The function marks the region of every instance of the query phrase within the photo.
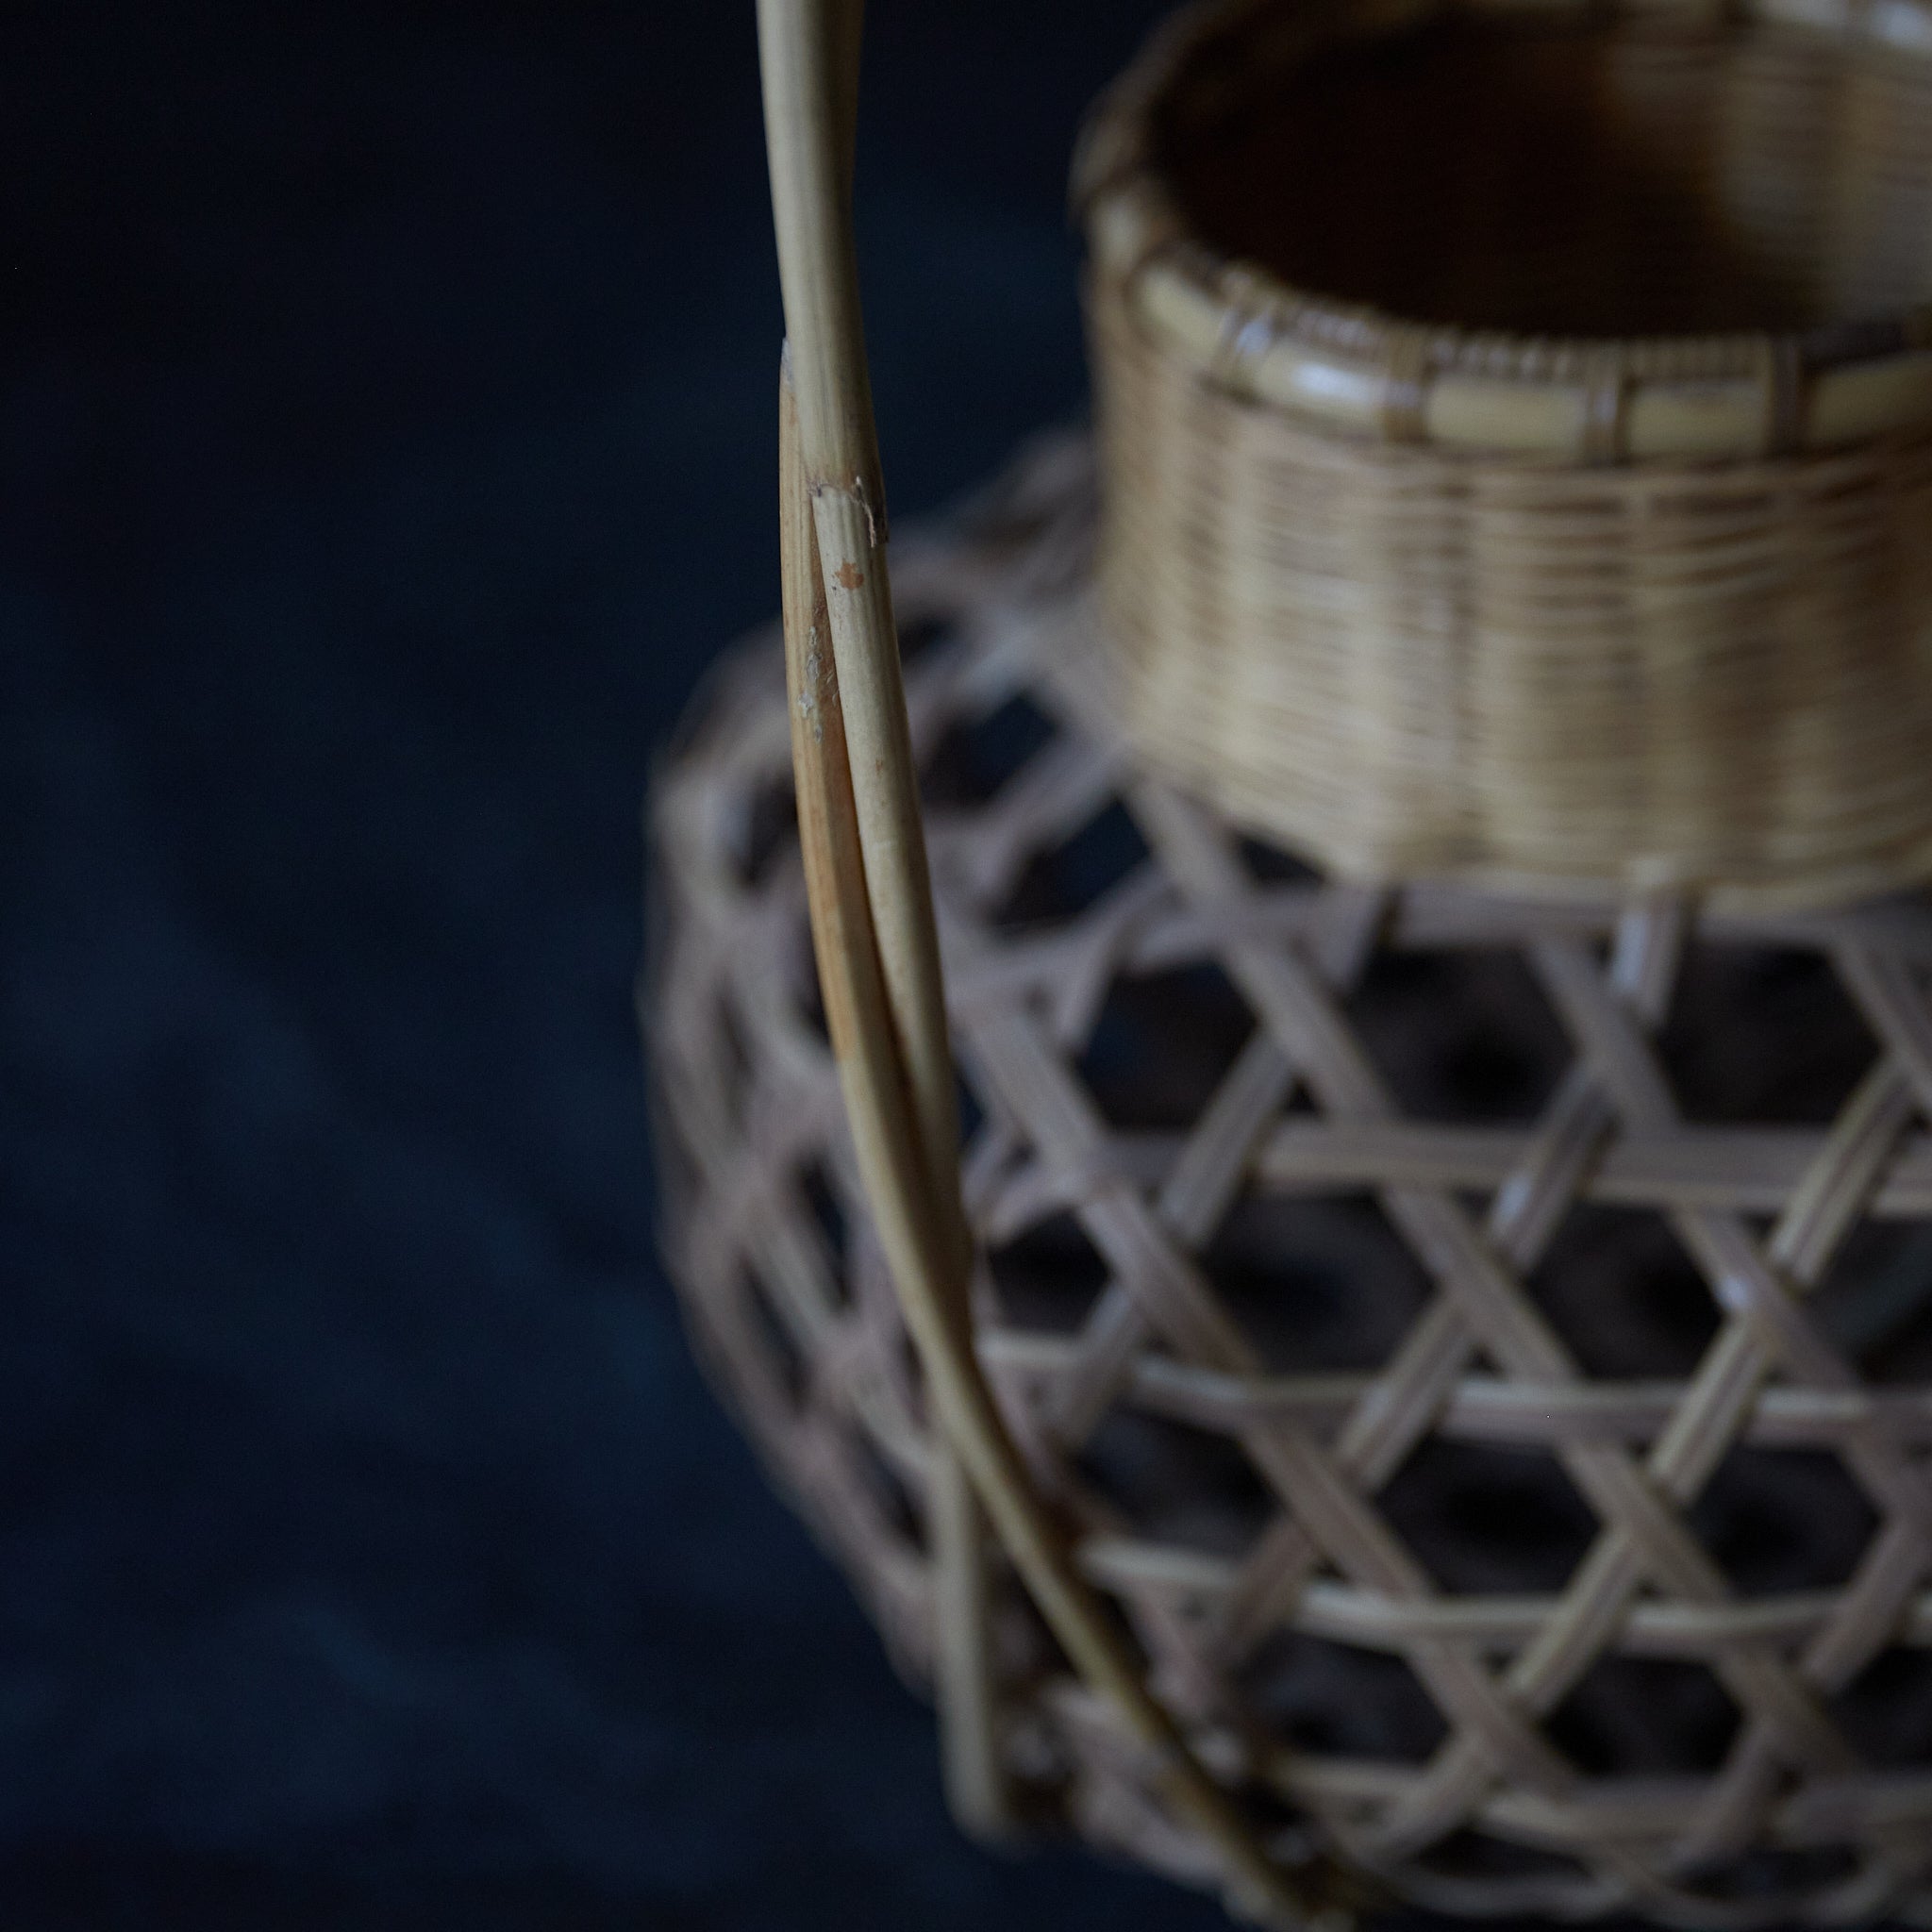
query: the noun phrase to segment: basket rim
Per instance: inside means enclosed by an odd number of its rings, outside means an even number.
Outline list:
[[[1118,284],[1137,320],[1163,350],[1224,391],[1324,428],[1395,442],[1582,460],[1756,458],[1853,444],[1932,425],[1932,302],[1889,316],[1795,329],[1627,336],[1546,335],[1429,323],[1300,286],[1203,240],[1193,229],[1160,163],[1153,119],[1187,67],[1217,40],[1248,33],[1258,15],[1281,13],[1275,60],[1317,46],[1336,12],[1285,8],[1279,0],[1195,0],[1159,28],[1088,116],[1074,157],[1071,197],[1086,229],[1090,272]],[[1346,12],[1349,34],[1378,37],[1447,20],[1540,25],[1572,15],[1600,28],[1663,23],[1792,27],[1903,56],[1932,72],[1932,0],[1359,0]]]

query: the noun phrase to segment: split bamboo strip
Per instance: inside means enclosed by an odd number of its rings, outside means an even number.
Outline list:
[[[891,607],[876,451],[871,422],[846,194],[839,162],[852,137],[837,117],[856,101],[855,78],[839,65],[858,51],[847,10],[828,0],[760,0],[759,20],[772,176],[790,344],[781,408],[781,532],[785,540],[786,640],[801,827],[821,984],[861,1174],[947,1446],[959,1457],[1008,1552],[1079,1674],[1114,1702],[1158,1766],[1158,1780],[1174,1806],[1222,1854],[1230,1906],[1279,1924],[1335,1921],[1335,1904],[1271,1860],[1229,1798],[1207,1773],[1075,1569],[1009,1437],[971,1349],[968,1301],[971,1254],[958,1195],[957,1108],[920,815]],[[976,1781],[993,1772],[991,1752],[956,1750],[951,1762]],[[997,1802],[982,1785],[966,1797],[972,1811]]]

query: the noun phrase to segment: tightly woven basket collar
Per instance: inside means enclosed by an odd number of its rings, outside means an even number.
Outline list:
[[[1100,103],[1084,129],[1072,182],[1097,275],[1121,286],[1140,321],[1166,349],[1231,393],[1281,408],[1322,427],[1408,442],[1586,461],[1748,458],[1846,445],[1932,425],[1932,307],[1802,330],[1626,338],[1547,337],[1423,324],[1291,283],[1217,250],[1193,231],[1160,162],[1177,102],[1210,113],[1257,75],[1279,75],[1341,39],[1381,37],[1445,20],[1550,25],[1568,14],[1595,25],[1765,26],[1822,33],[1863,53],[1922,68],[1932,62],[1932,8],[1920,0],[1747,0],[1721,12],[1700,0],[1609,8],[1485,0],[1417,0],[1284,13],[1251,0],[1203,0],[1171,21]]]

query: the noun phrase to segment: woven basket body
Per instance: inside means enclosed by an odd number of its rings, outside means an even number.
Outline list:
[[[1322,877],[1148,771],[1114,724],[1109,653],[1085,588],[1093,494],[1076,447],[1040,456],[966,533],[895,546],[913,743],[924,793],[956,1055],[971,1100],[965,1194],[979,1251],[972,1340],[1033,1475],[1190,1738],[1285,1870],[1325,1855],[1421,1905],[1474,1913],[1644,1911],[1679,1924],[1833,1924],[1896,1908],[1932,1918],[1932,1147],[1923,1119],[1932,1096],[1932,906],[1917,896],[1820,914],[1700,907],[1670,894],[1507,897],[1444,884],[1377,890]],[[800,1507],[845,1563],[909,1675],[927,1677],[938,1643],[933,1424],[858,1181],[811,968],[778,656],[771,643],[730,658],[661,779],[653,812],[661,964],[649,1002],[673,1263],[703,1356]],[[1208,1883],[1217,1859],[1158,1795],[1158,1765],[1069,1667],[1008,1571],[994,1568],[988,1623],[997,1750],[1025,1808],[1062,1817],[1111,1850]]]
[[[1932,838],[1932,12],[1755,3],[1732,9],[1244,5],[1188,14],[1123,81],[1091,125],[1077,178],[1092,249],[1089,289],[1107,484],[1102,576],[1122,725],[1143,759],[1202,790],[1233,816],[1351,875],[1711,889],[1735,903],[1820,903],[1924,877]]]

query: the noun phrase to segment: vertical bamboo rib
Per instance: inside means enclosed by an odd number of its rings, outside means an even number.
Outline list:
[[[970,1243],[957,1192],[957,1101],[884,552],[883,510],[847,210],[854,165],[863,0],[825,0],[817,22],[799,7],[763,9],[760,45],[784,47],[784,64],[766,59],[774,189],[788,317],[796,299],[808,332],[827,331],[812,371],[819,441],[801,434],[795,392],[782,404],[781,511],[790,609],[808,610],[819,652],[843,658],[858,700],[853,733],[863,769],[885,776],[858,806],[871,858],[863,869],[902,1077],[908,1081],[930,1185],[926,1210],[955,1257],[942,1283],[946,1316],[963,1341],[969,1331]],[[929,1514],[936,1605],[936,1676],[948,1800],[961,1825],[982,1839],[1003,1837],[1012,1824],[998,1752],[984,1522],[953,1452],[941,1440],[934,1457]],[[836,623],[826,606],[828,581],[840,608]]]
[[[962,1252],[932,1208],[939,1191],[957,1191],[957,1173],[934,1174],[924,1157],[892,1022],[870,908],[855,771],[849,759],[838,667],[823,642],[827,615],[817,550],[804,541],[804,466],[796,455],[798,416],[789,385],[781,395],[782,526],[789,534],[784,573],[786,653],[801,840],[823,1001],[866,1195],[942,1431],[963,1463],[1006,1549],[1079,1675],[1116,1707],[1138,1740],[1156,1757],[1170,1801],[1225,1857],[1230,1907],[1278,1924],[1345,1923],[1333,1909],[1273,1865],[1224,1793],[1204,1771],[1169,1715],[1150,1695],[1134,1657],[1082,1578],[1035,1491],[957,1321]]]
[[[866,1192],[940,1422],[1026,1585],[1079,1674],[1111,1702],[1159,1763],[1170,1800],[1224,1856],[1231,1904],[1283,1924],[1324,1913],[1323,1902],[1277,1869],[1147,1689],[1126,1645],[1072,1564],[994,1406],[971,1347],[966,1306],[971,1263],[958,1191],[956,1104],[934,926],[885,563],[882,508],[841,158],[849,152],[854,12],[847,0],[759,0],[759,23],[774,200],[790,346],[780,424],[786,636],[801,834],[824,1001]]]
[[[802,844],[808,861],[824,857],[808,874],[814,939],[834,1043],[843,1074],[856,1033],[841,1018],[847,1003],[835,1002],[834,988],[852,978],[883,1017],[885,994],[873,939],[844,739],[839,683],[829,648],[829,624],[812,525],[811,503],[799,453],[796,403],[788,380],[780,383],[780,523],[788,682]],[[946,1440],[936,1433],[928,1503],[935,1594],[935,1659],[947,1799],[962,1826],[990,1840],[1009,1831],[1012,1821],[998,1754],[984,1527],[969,1486]],[[901,1103],[906,1098],[888,1015],[873,1050],[894,1058],[889,1072]],[[923,1197],[936,1192],[927,1162],[920,1160]],[[865,1151],[848,1079],[848,1102],[864,1166]],[[941,1290],[948,1308],[964,1295],[948,1281]],[[844,958],[851,947],[864,955],[857,970]],[[866,1166],[867,1191],[873,1192],[873,1169]],[[966,1257],[963,1240],[951,1253]]]
[[[876,507],[882,503],[846,193],[857,96],[858,0],[758,0],[758,30],[775,230],[802,448],[812,482],[839,481]]]
[[[853,137],[846,122],[857,99],[853,0],[761,0],[759,15],[774,201],[799,433],[830,621],[831,645],[840,669],[872,911],[890,1004],[926,1148],[941,1171],[957,1166],[957,1094],[947,1045],[941,975],[884,550],[883,508],[844,177]],[[950,1198],[935,1204],[950,1239],[966,1247],[963,1221]],[[964,1331],[964,1300],[952,1311]]]
[[[928,1495],[928,1523],[935,1597],[935,1677],[941,1719],[941,1771],[949,1807],[961,1827],[982,1841],[994,1842],[1014,1836],[1017,1826],[1001,1753],[1001,1712],[996,1677],[993,1623],[994,1584],[988,1525],[964,1466],[949,1441],[934,1441]]]

